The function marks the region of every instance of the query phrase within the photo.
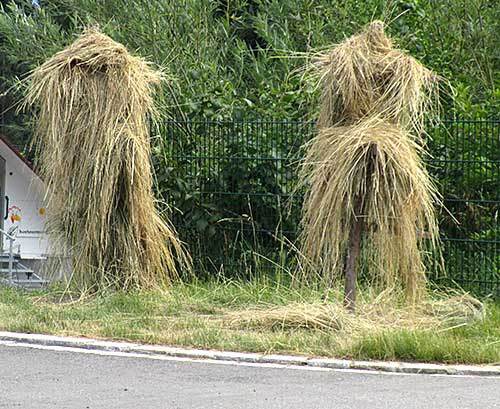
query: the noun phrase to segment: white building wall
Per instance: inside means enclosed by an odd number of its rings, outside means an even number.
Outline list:
[[[18,227],[14,247],[24,259],[45,257],[49,251],[49,243],[45,231],[45,222],[47,213],[44,183],[34,171],[7,146],[4,142],[0,140],[0,155],[6,160],[5,189],[5,195],[9,197],[7,219],[4,220],[4,230],[7,231],[14,226]],[[4,249],[8,249],[8,241],[4,240],[3,245]],[[6,214],[4,209],[0,214]]]

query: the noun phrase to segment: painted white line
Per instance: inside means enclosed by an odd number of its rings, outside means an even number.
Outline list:
[[[103,350],[87,349],[75,347],[45,345],[10,341],[6,341],[0,340],[0,345],[8,347],[15,347],[32,349],[47,350],[58,352],[64,352],[108,356],[156,360],[161,361],[165,361],[221,365],[278,369],[287,369],[307,371],[330,372],[335,372],[357,374],[395,376],[421,376],[426,374],[389,372],[357,369],[351,369],[329,368],[300,365],[288,365],[268,363],[258,363],[208,359],[196,359],[184,357],[177,357],[161,355],[143,354],[132,352],[109,351]],[[492,378],[487,376],[473,375],[445,374],[429,374],[426,376],[439,377],[468,378]]]
[[[289,368],[309,370],[332,370],[356,373],[395,375],[417,375],[483,377],[500,377],[500,366],[446,365],[390,361],[359,361],[325,358],[311,358],[303,356],[295,356],[210,350],[190,349],[166,346],[144,345],[135,343],[110,341],[78,337],[69,337],[39,334],[16,333],[0,331],[0,341],[15,344],[25,344],[27,348],[33,345],[53,348],[64,348],[68,351],[99,354],[114,353],[118,356],[141,357],[156,359],[196,362],[207,362],[217,364],[239,365],[282,368]]]
[[[287,365],[267,363],[260,363],[244,362],[224,360],[202,359],[197,359],[182,357],[177,357],[161,355],[143,354],[132,352],[126,352],[86,349],[77,347],[55,346],[9,341],[4,341],[0,340],[0,345],[11,347],[17,347],[34,349],[47,350],[58,352],[67,352],[106,356],[114,356],[132,358],[150,359],[154,360],[169,361],[223,365],[258,367],[286,369],[292,369],[314,371],[330,372],[336,370],[330,368],[312,367],[292,365]],[[373,371],[364,371],[373,374]],[[353,370],[352,372],[362,372]]]

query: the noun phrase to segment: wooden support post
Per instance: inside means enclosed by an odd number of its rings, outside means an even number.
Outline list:
[[[360,213],[360,207],[361,199],[358,199],[356,210],[355,221],[351,229],[349,241],[349,245],[345,267],[345,277],[344,300],[344,304],[349,312],[354,312],[355,310],[356,300],[358,265],[363,227],[364,222]]]
[[[354,206],[354,221],[349,234],[349,246],[347,250],[347,255],[345,269],[344,304],[349,312],[355,312],[356,304],[357,280],[359,259],[361,244],[363,230],[365,225],[365,221],[363,217],[364,209],[364,197],[357,196]],[[367,186],[371,187],[371,180],[375,163],[376,163],[377,149],[377,145],[372,145],[370,149],[370,159],[367,166],[366,176],[367,180]],[[364,195],[368,196],[367,191]]]

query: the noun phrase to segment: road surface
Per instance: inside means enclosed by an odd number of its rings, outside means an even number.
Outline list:
[[[0,345],[0,408],[45,409],[183,409],[188,408],[205,409],[218,408],[237,409],[278,408],[289,409],[324,408],[347,409],[368,408],[372,409],[413,408],[493,409],[500,408],[500,378],[494,378],[383,374],[326,370],[279,368],[262,365],[256,366],[160,358],[156,359],[105,353],[81,353],[64,350],[41,349],[4,344]]]

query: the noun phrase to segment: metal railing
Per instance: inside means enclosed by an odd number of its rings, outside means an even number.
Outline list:
[[[173,207],[182,211],[173,213],[176,226],[189,245],[198,263],[210,273],[221,271],[232,276],[261,269],[276,270],[277,265],[293,264],[293,245],[282,251],[284,244],[296,241],[303,192],[297,191],[297,171],[303,152],[302,145],[316,133],[316,127],[312,122],[286,121],[173,121],[165,122],[162,134],[167,147],[165,159],[155,164],[161,192],[168,192],[168,200]],[[428,150],[432,155],[426,159],[430,171],[437,183],[448,211],[441,210],[439,214],[447,276],[432,276],[436,283],[460,286],[478,293],[500,297],[500,120],[445,120],[438,124],[428,125]]]
[[[8,266],[8,283],[12,284],[14,281],[13,273],[14,257],[13,245],[16,238],[3,230],[4,229],[0,229],[0,234],[8,240],[9,240],[9,253]]]

